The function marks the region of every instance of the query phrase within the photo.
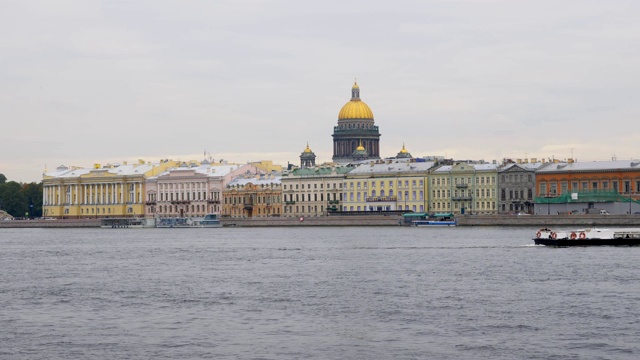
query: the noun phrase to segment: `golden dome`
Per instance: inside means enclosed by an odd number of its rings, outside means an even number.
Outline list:
[[[359,86],[355,82],[352,88],[352,97],[350,101],[343,106],[339,113],[338,120],[349,119],[374,119],[373,113],[367,104],[360,100],[359,91],[360,93]]]
[[[365,151],[365,149],[363,145],[362,146],[362,141],[360,141],[359,145],[356,149],[356,151]]]
[[[368,105],[363,102],[359,100],[352,100],[344,105],[340,111],[338,119],[340,120],[345,119],[374,119],[373,114],[371,110]]]
[[[402,151],[401,149],[400,153],[407,153],[409,152],[405,149],[405,145],[403,143]]]
[[[309,148],[309,144],[307,142],[307,146],[305,150],[304,149],[304,153],[310,153],[313,151]]]

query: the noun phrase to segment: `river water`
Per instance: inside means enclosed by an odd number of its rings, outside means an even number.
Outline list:
[[[0,229],[0,359],[9,359],[409,359],[640,359],[640,247],[552,248],[531,245],[535,228],[489,228],[321,227],[316,228],[154,229]]]

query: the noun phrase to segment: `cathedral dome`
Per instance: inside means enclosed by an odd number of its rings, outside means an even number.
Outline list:
[[[350,119],[374,119],[373,113],[367,104],[360,100],[359,93],[359,86],[355,82],[352,88],[352,97],[350,101],[343,106],[339,113],[338,120]]]
[[[399,158],[410,158],[412,157],[410,153],[406,150],[404,143],[402,149],[399,153],[398,153],[396,157]]]

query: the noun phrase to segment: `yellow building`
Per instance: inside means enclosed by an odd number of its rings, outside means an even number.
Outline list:
[[[410,159],[380,160],[360,165],[346,175],[343,187],[343,196],[342,211],[394,211],[399,210],[404,211],[423,212],[428,211],[428,179],[429,169],[434,166],[434,162],[416,162]]]
[[[281,165],[273,164],[273,161],[269,160],[260,160],[262,161],[250,162],[248,163],[253,166],[254,166],[263,171],[266,173],[280,173],[283,171],[283,167]]]
[[[166,160],[156,164],[146,163],[140,159],[138,163],[132,164],[123,163],[114,165],[110,164],[103,166],[96,164],[93,169],[59,166],[56,171],[43,174],[43,216],[57,218],[95,218],[118,217],[133,217],[144,216],[145,208],[145,178],[155,176],[169,168],[177,166],[178,162]]]

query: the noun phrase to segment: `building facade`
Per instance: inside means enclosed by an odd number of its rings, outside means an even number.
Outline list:
[[[342,187],[345,174],[352,170],[352,167],[338,166],[321,166],[323,167],[295,169],[282,175],[283,212],[283,216],[294,217],[314,217],[326,215],[331,211],[340,210],[342,201]]]
[[[141,160],[135,164],[108,164],[104,166],[96,164],[93,169],[79,168],[58,167],[54,172],[44,173],[43,178],[43,216],[55,218],[99,218],[122,217],[139,217],[145,215],[145,196],[146,179],[177,165],[175,161],[166,160],[156,164],[146,163]]]
[[[282,195],[281,176],[274,173],[265,174],[250,176],[241,176],[236,178],[227,184],[223,190],[223,199],[222,216],[226,217],[245,218],[282,216]]]
[[[343,106],[338,115],[338,125],[334,127],[333,136],[333,161],[339,163],[348,163],[352,161],[354,153],[358,150],[357,154],[361,157],[363,153],[358,147],[362,147],[366,152],[366,159],[380,159],[379,146],[380,135],[378,126],[375,125],[373,113],[367,104],[360,99],[360,89],[356,82],[351,89],[351,100]]]
[[[210,163],[205,160],[200,164],[183,162],[179,167],[170,169],[154,177],[147,178],[146,195],[146,216],[163,218],[172,217],[202,217],[209,213],[221,214],[222,206],[222,190],[233,178],[242,175],[250,174],[254,175],[263,173],[263,171],[250,164],[243,165],[222,163]]]
[[[632,160],[600,161],[586,162],[575,162],[570,160],[566,162],[550,162],[539,168],[536,172],[536,186],[538,197],[536,201],[536,214],[552,214],[576,211],[581,214],[589,209],[606,204],[607,209],[616,214],[632,213],[637,211],[636,201],[640,200],[640,160]],[[554,198],[565,199],[559,202]],[[582,198],[590,200],[583,203]]]
[[[497,214],[497,184],[498,166],[494,164],[477,164],[465,162],[460,162],[453,165],[443,165],[432,171],[430,175],[430,184],[431,194],[430,203],[432,212],[449,212],[455,214]]]
[[[537,162],[522,162],[518,163],[510,163],[503,166],[498,170],[498,205],[499,213],[522,212],[529,214],[533,214],[534,210],[534,200],[536,196],[535,171],[543,165],[543,163]]]
[[[428,191],[427,182],[429,171],[433,166],[434,162],[418,162],[408,159],[401,160],[379,160],[359,165],[353,170],[346,174],[343,187],[343,196],[342,211],[406,211],[421,212],[428,211]]]

